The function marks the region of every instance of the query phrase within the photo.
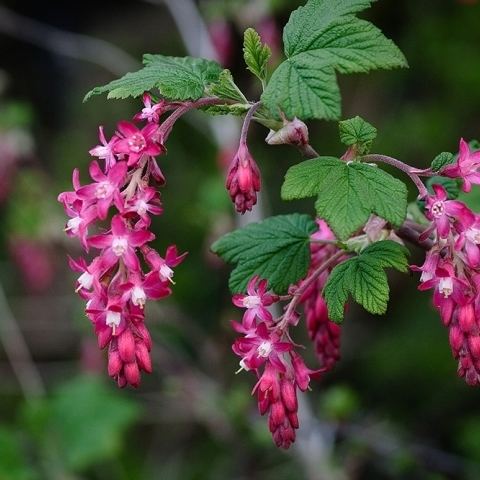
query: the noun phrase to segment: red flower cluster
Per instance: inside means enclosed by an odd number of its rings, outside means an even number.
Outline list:
[[[426,197],[426,216],[432,223],[421,236],[425,238],[433,236],[433,246],[427,253],[424,264],[420,267],[412,266],[412,270],[421,271],[419,290],[434,289],[433,300],[435,307],[439,310],[443,323],[448,327],[450,344],[454,356],[458,361],[458,373],[470,385],[480,385],[480,313],[480,217],[473,212],[462,202],[455,200],[448,200],[447,193],[441,185],[433,185],[434,194]],[[469,191],[472,183],[480,183],[480,152],[471,152],[463,138],[460,142],[460,150],[456,163],[445,168],[441,173],[448,176],[461,178],[464,182],[464,190]]]
[[[149,230],[152,215],[160,215],[163,210],[156,186],[165,184],[165,180],[155,158],[165,152],[164,142],[171,128],[168,124],[164,127],[160,120],[163,113],[179,106],[163,102],[153,103],[149,95],[145,94],[143,110],[133,118],[137,121],[146,120],[146,125],[139,129],[134,123],[123,121],[119,123],[115,135],[107,141],[102,127],[98,130],[101,144],[90,150],[91,155],[103,161],[103,167],[95,160],[91,162],[89,171],[92,183],[81,186],[78,168],[73,173],[73,191],[60,193],[59,198],[69,218],[65,230],[68,236],[78,237],[87,253],[91,247],[99,252],[89,263],[83,257],[76,261],[70,258],[70,265],[73,270],[81,273],[77,281],[77,293],[87,301],[86,312],[94,327],[100,348],[108,347],[108,372],[122,388],[128,384],[137,387],[140,382],[140,370],[150,373],[152,369],[150,356],[151,338],[145,323],[145,305],[147,300],[163,298],[171,294],[173,270],[183,259],[185,255],[178,255],[176,246],[170,246],[163,257],[147,244],[156,237]],[[89,231],[96,223],[105,221],[108,225],[107,230],[100,228],[98,234],[90,235]],[[109,221],[109,214],[113,208],[116,212]]]

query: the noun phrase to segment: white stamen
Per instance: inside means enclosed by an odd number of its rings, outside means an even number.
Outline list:
[[[118,327],[120,323],[121,319],[121,313],[108,310],[106,317],[106,325],[112,328]]]
[[[160,276],[163,281],[167,280],[171,282],[173,284],[175,283],[172,279],[174,272],[172,269],[165,264],[164,264],[160,267],[159,272]]]
[[[74,234],[76,235],[78,233],[79,227],[83,221],[82,217],[77,216],[68,220],[67,225],[65,229],[65,231],[70,231]]]
[[[127,250],[128,246],[128,240],[124,237],[117,237],[113,239],[112,244],[112,249],[115,255],[119,257],[123,255]]]
[[[75,292],[77,292],[83,288],[90,290],[93,284],[93,282],[94,276],[87,272],[84,272],[78,279],[78,287]]]
[[[249,295],[244,298],[242,302],[244,307],[247,308],[253,308],[257,307],[261,305],[261,300],[259,296],[257,295]]]
[[[143,309],[144,306],[146,302],[146,296],[145,292],[142,287],[136,286],[132,289],[131,298],[134,305],[138,306]]]
[[[259,356],[266,358],[269,356],[273,348],[272,342],[268,341],[264,341],[258,346],[257,351]]]
[[[104,182],[100,182],[97,186],[95,191],[95,195],[97,199],[104,199],[108,197],[113,194],[114,188],[114,187],[110,182],[106,181]]]
[[[251,369],[245,364],[245,360],[243,359],[241,359],[239,363],[240,367],[235,373],[236,374],[240,373],[243,370],[248,371]]]
[[[439,284],[439,292],[443,294],[444,298],[447,298],[452,294],[453,290],[453,282],[451,277],[444,277],[440,279]]]
[[[143,200],[138,200],[136,204],[136,210],[139,215],[144,215],[148,210],[148,203]]]
[[[130,137],[127,142],[131,151],[137,153],[144,149],[146,147],[146,143],[145,139],[142,134],[138,133],[136,133]]]
[[[422,283],[427,281],[433,278],[434,275],[431,272],[427,271],[423,271],[421,275],[420,280]]]
[[[443,215],[444,215],[445,211],[444,207],[444,203],[442,201],[438,201],[434,203],[431,208],[431,212],[435,217],[439,217]]]

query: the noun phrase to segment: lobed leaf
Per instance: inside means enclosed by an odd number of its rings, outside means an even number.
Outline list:
[[[441,152],[440,154],[435,157],[431,164],[431,168],[433,172],[437,172],[441,171],[444,167],[453,163],[456,161],[456,156],[453,154],[449,152]]]
[[[267,67],[268,61],[271,55],[271,50],[267,44],[262,44],[260,36],[253,28],[248,28],[244,33],[244,47],[243,45],[244,58],[247,68],[263,82],[267,77]]]
[[[200,58],[184,57],[171,57],[160,55],[146,54],[143,58],[144,67],[136,72],[131,72],[103,86],[96,87],[86,94],[84,102],[95,95],[106,93],[108,99],[124,99],[128,97],[137,97],[148,91],[157,88],[161,96],[173,100],[196,100],[202,97],[207,88],[219,80],[222,70],[221,66],[216,62]]]
[[[339,122],[339,127],[340,139],[342,143],[348,146],[352,146],[355,145],[359,155],[363,155],[369,152],[372,143],[375,139],[377,135],[377,129],[360,117],[358,116],[353,118]]]
[[[305,161],[290,168],[287,172],[281,191],[282,199],[287,200],[304,198],[319,195],[315,205],[318,216],[326,220],[339,239],[343,240],[347,238],[364,224],[372,213],[376,214],[395,225],[400,225],[405,220],[407,204],[407,189],[404,183],[375,166],[359,162],[344,162],[334,157],[321,157]]]
[[[347,260],[333,269],[325,286],[323,293],[328,309],[329,317],[332,321],[339,322],[343,321],[345,305],[350,295],[369,312],[375,314],[382,314],[386,312],[389,298],[389,288],[386,274],[384,269],[388,267],[394,268],[402,272],[406,272],[408,268],[407,256],[409,252],[401,244],[388,240],[373,243],[358,256]]]
[[[367,0],[309,0],[306,4],[292,13],[283,33],[284,47],[287,58],[277,69],[272,76],[262,96],[262,100],[275,116],[280,109],[290,118],[296,116],[302,119],[316,118],[335,119],[340,116],[340,96],[335,71],[346,73],[367,72],[374,69],[388,69],[408,66],[405,57],[392,41],[385,37],[381,31],[368,21],[356,18],[355,14],[369,7],[373,1]]]
[[[211,250],[229,263],[237,264],[231,274],[229,284],[231,290],[235,293],[244,291],[248,282],[252,276],[257,275],[268,280],[269,286],[276,293],[285,293],[289,286],[297,282],[306,275],[310,261],[309,238],[316,228],[314,221],[308,215],[292,214],[272,217],[257,223],[250,224],[243,228],[234,231],[223,236],[212,245]]]

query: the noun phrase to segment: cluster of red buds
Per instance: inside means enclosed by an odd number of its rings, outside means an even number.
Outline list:
[[[88,261],[84,257],[77,260],[70,259],[70,267],[79,273],[76,290],[86,302],[86,314],[94,326],[100,348],[108,347],[108,372],[122,388],[128,384],[137,387],[140,382],[140,371],[151,372],[151,337],[145,325],[145,305],[147,300],[164,298],[171,294],[173,270],[183,259],[186,254],[178,255],[176,246],[170,246],[163,257],[148,244],[156,237],[149,229],[152,215],[160,215],[163,211],[157,187],[165,183],[165,179],[155,159],[166,152],[164,143],[170,131],[176,113],[185,109],[184,105],[164,102],[154,103],[149,95],[144,94],[144,109],[133,118],[135,123],[144,122],[144,126],[140,128],[134,123],[126,121],[119,122],[115,135],[107,141],[102,127],[98,130],[101,144],[90,150],[90,155],[99,159],[91,162],[89,171],[92,182],[81,186],[78,168],[73,171],[73,191],[60,193],[59,198],[69,218],[65,230],[67,235],[78,238],[87,253],[92,247],[98,254]],[[169,110],[175,110],[165,121],[161,122],[162,115]],[[89,233],[95,225],[97,231]]]
[[[308,334],[314,345],[315,353],[321,366],[326,370],[331,370],[340,358],[340,348],[341,326],[329,319],[327,306],[322,294],[323,289],[333,268],[347,257],[339,258],[336,262],[331,264],[329,268],[325,269],[305,291],[300,300],[303,304]],[[311,237],[311,261],[307,279],[320,266],[327,260],[340,250],[335,244],[335,236],[324,220],[317,220],[318,230]],[[333,243],[320,243],[324,241],[330,241]]]

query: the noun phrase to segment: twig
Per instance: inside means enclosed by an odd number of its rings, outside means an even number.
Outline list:
[[[412,167],[397,159],[385,155],[375,154],[364,155],[363,159],[364,161],[377,163],[380,162],[388,164],[402,171],[407,174],[416,186],[419,192],[419,198],[423,198],[428,195],[428,191],[418,175],[419,171],[413,167]],[[431,176],[430,172],[426,171],[421,175],[427,176]]]
[[[241,132],[240,140],[240,144],[246,144],[249,126],[250,126],[252,119],[257,109],[261,106],[261,102],[256,102],[258,103],[253,104],[247,113],[245,117]]]
[[[68,57],[93,63],[109,71],[115,75],[122,75],[126,72],[137,69],[139,64],[133,57],[114,45],[106,41],[82,34],[68,32],[21,15],[4,6],[0,6],[0,33],[6,34],[23,41],[45,49],[51,52]]]
[[[304,280],[299,288],[295,292],[280,323],[276,326],[281,330],[285,328],[288,324],[291,317],[302,296],[305,292],[318,277],[322,273],[344,255],[346,251],[340,250],[333,255],[328,259],[320,265]]]
[[[46,391],[43,381],[34,363],[24,337],[8,304],[6,296],[2,285],[0,283],[0,339],[12,368],[16,376],[25,397],[28,400],[35,397],[44,396]]]

